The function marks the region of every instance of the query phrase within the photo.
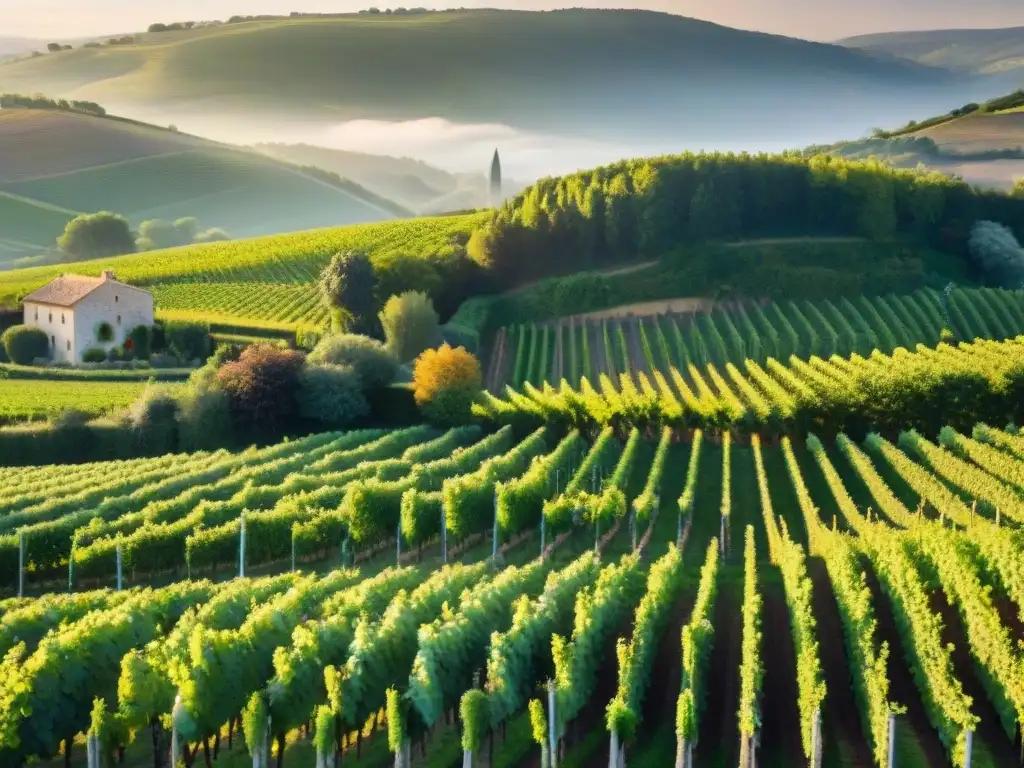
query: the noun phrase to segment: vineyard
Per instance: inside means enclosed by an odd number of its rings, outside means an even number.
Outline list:
[[[1024,514],[1024,436],[986,425],[853,436],[821,430],[802,439],[695,428],[619,424],[585,429],[486,432],[477,426],[326,433],[239,453],[223,451],[105,463],[0,469],[0,586],[11,596],[0,602],[0,763],[85,765],[89,754],[139,765],[253,764],[388,766],[592,765],[737,765],[752,754],[765,765],[1004,766],[1017,764],[1024,713],[1024,588],[1020,568]]]
[[[158,312],[172,319],[191,319],[275,328],[294,328],[300,325],[321,325],[326,318],[316,285],[318,275],[334,253],[357,249],[368,252],[379,268],[399,257],[428,258],[442,263],[453,255],[482,219],[480,214],[445,218],[406,220],[319,230],[244,240],[182,247],[158,253],[137,254],[75,264],[19,270],[0,274],[0,306],[14,304],[23,296],[71,268],[76,274],[97,275],[104,269],[115,269],[119,279],[153,291]]]
[[[728,307],[710,312],[673,312],[644,316],[609,317],[598,320],[568,318],[550,323],[526,324],[498,330],[488,366],[488,389],[497,395],[507,386],[557,384],[564,379],[574,384],[584,377],[595,381],[603,374],[615,381],[622,372],[666,373],[673,367],[685,373],[691,363],[702,369],[710,363],[722,368],[730,363],[742,367],[747,359],[763,365],[768,358],[777,359],[869,355],[876,349],[888,354],[898,347],[912,350],[919,344],[933,346],[941,340],[945,328],[959,340],[1010,338],[1024,332],[1024,294],[1016,291],[956,288],[945,294],[927,288],[909,295],[820,301],[790,301],[778,303],[728,302]]]

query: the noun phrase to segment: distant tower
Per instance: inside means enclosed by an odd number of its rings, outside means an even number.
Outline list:
[[[499,205],[503,199],[502,190],[502,186],[501,165],[498,150],[496,149],[493,157],[490,174],[490,193],[492,205]]]

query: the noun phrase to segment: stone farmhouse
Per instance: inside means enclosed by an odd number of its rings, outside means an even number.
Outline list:
[[[51,359],[55,362],[81,363],[86,349],[97,348],[109,351],[112,347],[123,345],[130,332],[139,325],[153,326],[154,320],[154,302],[152,293],[117,281],[112,270],[104,270],[99,278],[69,275],[62,275],[23,298],[24,324],[43,330],[49,338]]]

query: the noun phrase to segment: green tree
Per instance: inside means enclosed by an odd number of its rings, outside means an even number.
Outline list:
[[[332,316],[332,323],[336,332],[367,333],[374,329],[378,307],[376,298],[378,278],[368,254],[359,250],[335,254],[320,276],[320,292]]]
[[[429,297],[423,292],[410,291],[399,295],[392,296],[384,306],[379,316],[384,331],[387,347],[400,363],[406,363],[417,357],[420,353],[433,346],[440,340],[440,328],[438,316]]]
[[[67,224],[64,234],[57,240],[57,245],[64,254],[73,259],[86,259],[101,258],[130,253],[134,253],[136,249],[135,239],[127,220],[122,216],[109,212],[101,212],[93,214],[84,214],[77,217]]]

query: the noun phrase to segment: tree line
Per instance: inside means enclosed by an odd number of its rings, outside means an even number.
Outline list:
[[[19,108],[74,112],[78,112],[102,117],[107,114],[106,109],[94,102],[78,100],[54,99],[39,94],[29,95],[23,94],[5,93],[0,95],[0,109],[10,109]]]
[[[966,257],[971,229],[978,220],[992,220],[1008,226],[1019,235],[1024,231],[1024,198],[972,187],[960,179],[935,172],[892,168],[874,160],[861,161],[823,155],[808,157],[796,152],[779,155],[689,154],[626,161],[562,177],[543,179],[497,209],[488,223],[474,233],[468,248],[470,256],[505,285],[631,260],[659,257],[681,245],[764,237],[841,236],[865,238],[879,243],[906,238]]]

